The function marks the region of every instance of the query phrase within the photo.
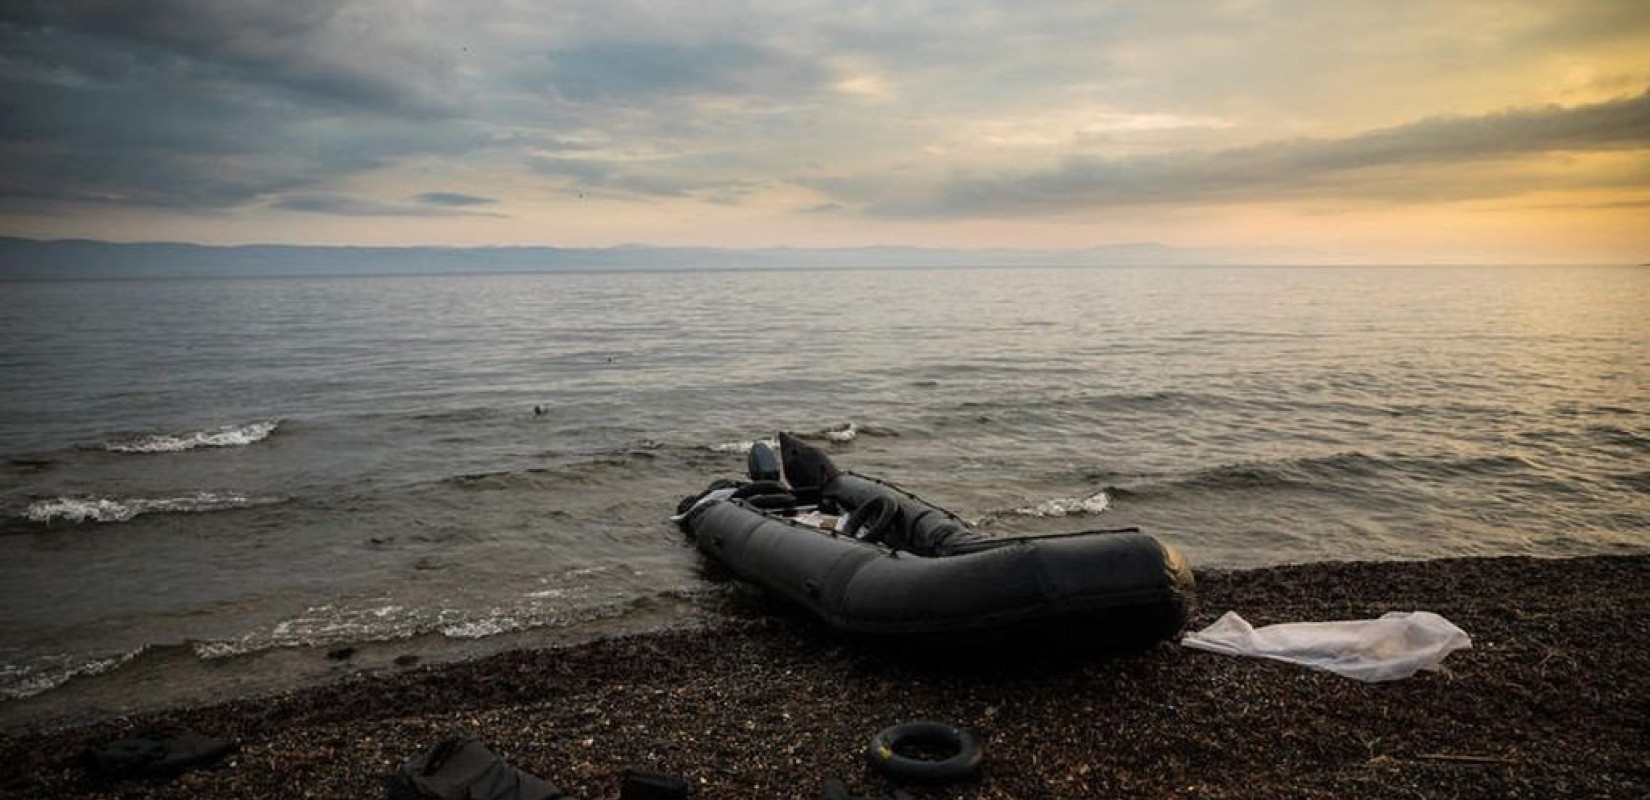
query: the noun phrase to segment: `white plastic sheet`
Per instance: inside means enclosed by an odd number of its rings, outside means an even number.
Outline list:
[[[1448,653],[1471,646],[1470,636],[1437,613],[1418,611],[1389,613],[1378,619],[1277,624],[1256,629],[1235,612],[1228,612],[1206,629],[1183,636],[1182,645],[1218,653],[1262,657],[1329,671],[1366,682],[1390,681],[1409,677],[1422,669],[1435,669]]]

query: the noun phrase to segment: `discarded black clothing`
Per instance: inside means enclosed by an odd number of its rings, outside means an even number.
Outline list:
[[[135,738],[115,741],[87,749],[81,756],[82,765],[93,778],[105,781],[116,781],[134,779],[169,779],[192,769],[213,764],[236,749],[236,744],[230,740],[216,739],[185,732],[174,736]]]
[[[442,741],[409,761],[389,781],[388,800],[573,800],[539,778],[509,765],[478,741],[461,737],[453,737]]]

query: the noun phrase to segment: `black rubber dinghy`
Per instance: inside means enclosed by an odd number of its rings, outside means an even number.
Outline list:
[[[831,627],[849,634],[915,643],[968,645],[1022,638],[1062,647],[1105,648],[1136,646],[1172,637],[1185,625],[1194,593],[1192,571],[1176,550],[1134,529],[1013,537],[985,536],[952,514],[882,481],[838,470],[822,452],[790,436],[780,434],[785,481],[717,482],[703,493],[684,499],[675,518],[697,549],[738,576],[810,612]],[[759,444],[751,459],[753,470],[772,458]]]

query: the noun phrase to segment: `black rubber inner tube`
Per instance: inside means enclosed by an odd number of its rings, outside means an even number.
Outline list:
[[[899,508],[896,503],[884,497],[875,497],[850,513],[844,528],[849,535],[863,541],[875,543],[884,541],[894,527]]]
[[[873,737],[867,749],[867,759],[872,769],[896,781],[919,783],[948,783],[972,778],[978,773],[983,757],[982,748],[974,736],[965,730],[939,722],[920,720],[899,724],[882,730]],[[928,760],[902,755],[900,750],[918,747],[954,754],[941,760]]]
[[[774,481],[757,481],[740,486],[731,496],[732,499],[743,499],[754,496],[765,494],[788,493],[788,489],[781,483]]]
[[[766,494],[755,494],[744,499],[747,504],[758,509],[768,510],[790,508],[798,504],[797,497],[787,492]]]

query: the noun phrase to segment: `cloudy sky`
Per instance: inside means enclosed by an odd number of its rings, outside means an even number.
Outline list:
[[[1287,1],[702,0],[672,3],[617,0],[9,0],[0,6],[0,235],[240,243],[838,246],[892,244],[961,247],[1069,248],[1138,241],[1345,261],[1650,261],[1650,1],[1628,0]]]

